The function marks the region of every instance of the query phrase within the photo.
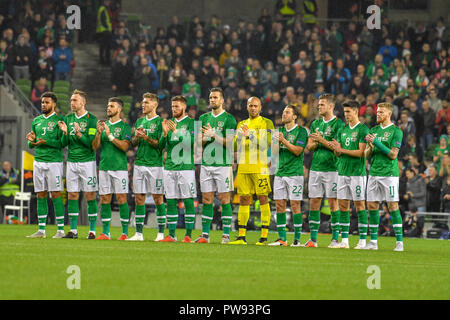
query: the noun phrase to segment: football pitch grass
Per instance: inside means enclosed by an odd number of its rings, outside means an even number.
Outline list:
[[[180,243],[184,236],[184,229],[177,230],[178,243],[158,243],[153,241],[156,236],[156,229],[144,229],[145,242],[117,241],[121,228],[111,228],[112,241],[86,240],[87,227],[79,227],[79,239],[51,239],[56,231],[56,226],[47,226],[47,239],[30,239],[25,237],[38,229],[36,225],[0,225],[0,299],[94,299],[235,300],[247,299],[254,300],[353,299],[449,299],[450,269],[450,242],[438,240],[405,239],[405,252],[394,252],[395,237],[379,237],[378,251],[353,250],[359,237],[350,236],[350,249],[329,249],[330,235],[318,235],[319,248],[268,247],[254,245],[259,237],[259,232],[247,232],[247,246],[220,245],[222,231],[211,231],[211,244]],[[67,283],[73,272],[66,272],[71,265],[79,266],[80,289],[68,289]],[[373,277],[378,276],[380,289],[369,289],[368,284],[377,284]],[[275,241],[277,233],[269,233],[269,241]],[[302,234],[302,244],[309,238],[309,234]],[[200,230],[194,230],[193,239],[200,234]],[[293,235],[288,233],[288,241],[291,242]],[[237,232],[232,232],[231,239],[235,238]],[[130,227],[130,237],[135,231]],[[372,271],[378,267],[379,273]]]

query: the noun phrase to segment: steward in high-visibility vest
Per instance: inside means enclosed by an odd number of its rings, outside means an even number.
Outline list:
[[[108,0],[104,0],[103,5],[101,5],[97,13],[97,26],[96,31],[97,37],[99,44],[99,53],[100,63],[103,65],[110,65],[111,59],[111,53],[110,53],[112,45],[112,27],[111,20],[109,15],[108,8],[110,1]]]
[[[109,15],[107,7],[105,5],[101,5],[97,13],[97,22],[96,33],[101,33],[107,31],[112,32],[112,26]],[[106,0],[105,3],[107,2]]]
[[[303,3],[303,7],[302,11],[303,17],[303,22],[308,25],[313,25],[317,23],[317,5],[315,0],[305,0]]]
[[[19,176],[19,171],[15,169],[11,169],[11,172],[9,173],[9,177],[7,177],[8,173],[7,172],[3,170],[1,171],[0,180],[0,196],[5,197],[14,197],[16,193],[20,190],[18,182]]]
[[[290,17],[296,14],[296,1],[294,0],[278,0],[277,4],[276,5],[277,10],[281,13],[283,17]]]

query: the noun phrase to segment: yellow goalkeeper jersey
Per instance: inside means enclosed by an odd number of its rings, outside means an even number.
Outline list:
[[[274,130],[273,122],[269,119],[260,116],[254,119],[247,119],[238,123],[237,128],[237,134],[235,138],[235,144],[238,154],[238,173],[248,173],[269,174],[268,161],[268,152],[270,147],[272,130]],[[242,132],[242,128],[245,124],[248,128],[249,132],[249,137],[243,137]]]

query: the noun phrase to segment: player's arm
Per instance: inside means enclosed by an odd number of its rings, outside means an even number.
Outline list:
[[[95,151],[99,149],[101,145],[101,139],[102,133],[104,129],[103,125],[101,121],[97,121],[97,128],[95,136],[92,142],[92,147]]]
[[[33,120],[31,132],[28,133],[26,137],[28,146],[31,149],[35,147],[36,138],[35,129],[35,123]]]
[[[304,147],[302,146],[294,145],[286,139],[285,138],[281,132],[279,133],[279,137],[280,143],[281,143],[292,153],[296,156],[300,156],[304,149]]]
[[[335,140],[333,140],[332,144],[334,147],[334,153],[336,156],[340,156],[343,154],[353,157],[357,158],[361,158],[364,157],[366,148],[366,143],[359,143],[359,149],[355,150],[350,150],[344,149],[342,148],[340,143]]]
[[[115,147],[124,152],[127,152],[130,146],[131,142],[130,143],[131,138],[131,134],[130,129],[131,128],[127,127],[127,130],[122,130],[122,138],[126,138],[121,140],[117,138],[112,135],[109,128],[107,124],[105,122],[104,126],[105,130],[105,133],[110,141]]]

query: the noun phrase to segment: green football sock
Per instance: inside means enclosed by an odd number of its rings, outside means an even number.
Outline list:
[[[112,213],[111,211],[111,207],[110,203],[106,204],[101,204],[101,214],[103,229],[102,233],[108,236],[110,236],[110,225]]]
[[[320,225],[320,211],[310,211],[309,215],[310,233],[311,240],[315,241],[316,242],[317,241],[317,237]]]
[[[392,216],[392,222],[396,238],[397,241],[403,241],[403,227],[401,214],[399,209],[396,210],[391,212]]]
[[[136,205],[135,212],[136,233],[142,233],[143,231],[145,216],[145,205]]]
[[[300,241],[301,237],[302,229],[302,222],[303,220],[302,213],[297,213],[299,214],[293,214],[294,233],[294,240],[296,240]]]
[[[38,218],[39,230],[44,231],[45,231],[46,227],[46,223],[48,214],[48,207],[47,198],[38,198],[37,201],[37,212]]]
[[[230,235],[232,220],[232,210],[231,203],[227,203],[222,205],[222,216],[223,234],[226,235]]]
[[[332,211],[331,214],[331,224],[332,236],[332,240],[336,240],[337,241],[339,237],[340,227],[340,211]]]
[[[213,218],[214,211],[213,210],[213,204],[203,204],[202,211],[202,234],[207,235],[209,235],[211,223]]]
[[[340,219],[339,223],[341,232],[342,241],[348,243],[349,231],[350,222],[350,218],[349,211],[340,211]]]
[[[64,204],[63,204],[61,196],[60,197],[53,199],[52,200],[54,208],[56,218],[57,226],[58,230],[63,231],[64,231],[64,215],[65,211]]]
[[[70,200],[69,198],[68,203],[68,212],[70,223],[70,227],[71,231],[77,231],[77,224],[79,212],[79,205],[78,200]]]
[[[169,230],[169,235],[173,237],[174,239],[176,236],[176,229],[178,221],[178,208],[177,206],[178,204],[176,199],[167,199],[167,222]]]
[[[279,237],[284,241],[286,241],[286,212],[282,212],[284,213],[277,213],[276,217],[277,221],[277,229]]]
[[[88,213],[89,227],[89,231],[91,232],[95,232],[96,228],[98,212],[97,200],[95,199],[93,200],[87,201],[88,207]]]
[[[360,240],[366,240],[367,237],[368,221],[367,211],[366,210],[362,210],[357,213],[358,215],[358,227],[360,238]]]
[[[369,210],[369,226],[370,236],[370,240],[377,241],[378,237],[378,231],[380,219],[379,216],[379,210]]]
[[[122,229],[122,234],[128,235],[129,216],[130,216],[128,203],[126,202],[124,203],[119,205],[120,221],[121,221]],[[145,206],[144,209],[145,211]]]
[[[188,198],[183,200],[185,208],[185,222],[186,234],[184,235],[191,237],[192,231],[194,227],[195,221],[195,209],[194,202],[193,198]]]
[[[156,208],[157,220],[158,228],[158,232],[160,233],[164,233],[164,229],[166,224],[166,210],[165,205],[163,202],[161,205],[157,205]]]

